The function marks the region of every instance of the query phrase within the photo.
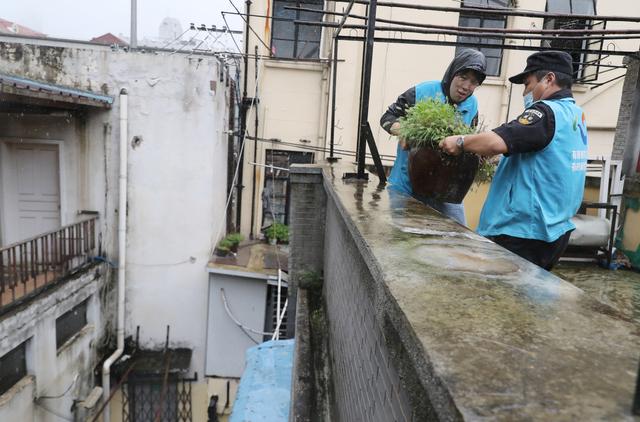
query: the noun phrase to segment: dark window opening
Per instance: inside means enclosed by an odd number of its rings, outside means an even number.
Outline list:
[[[502,15],[477,15],[464,10],[465,7],[506,8],[510,0],[464,0],[462,4],[462,8],[459,19],[459,27],[473,27],[486,28],[488,33],[497,28],[502,29],[506,28],[506,16]],[[475,48],[483,53],[487,60],[487,75],[492,76],[499,76],[501,71],[503,49],[502,51],[503,40],[466,35],[464,36],[458,36],[458,42],[470,43],[484,46]],[[457,46],[456,53],[461,49],[470,47]]]
[[[309,152],[274,150],[267,149],[266,154],[265,165],[270,167],[265,167],[265,181],[262,193],[262,208],[263,212],[262,223],[263,228],[268,227],[275,221],[285,224],[289,223],[289,174],[288,170],[291,164],[312,164],[314,159],[313,153]]]
[[[313,21],[322,22],[322,13],[284,9],[287,7],[296,7],[309,8],[319,10],[323,10],[324,4],[324,0],[273,0],[273,17],[278,19],[272,19],[272,26],[271,51],[275,57],[283,58],[304,59],[315,59],[319,58],[320,46],[322,27],[306,25],[294,24],[294,20]]]
[[[87,310],[88,300],[86,300],[56,319],[56,347],[59,349],[67,341],[87,325]]]
[[[591,81],[597,79],[599,70],[598,66],[600,55],[580,52],[570,52],[573,59],[574,81]],[[547,0],[546,11],[551,13],[568,14],[577,14],[596,15],[596,5],[595,0]],[[605,29],[603,21],[596,23],[590,20],[566,18],[547,18],[544,22],[544,29],[579,29],[583,30],[598,29]],[[547,47],[562,49],[581,50],[601,50],[602,46],[602,41],[577,40],[564,40],[559,40],[544,41],[543,45]]]
[[[0,395],[6,392],[20,380],[27,375],[26,360],[26,343],[22,343],[21,345],[15,348],[0,358]]]

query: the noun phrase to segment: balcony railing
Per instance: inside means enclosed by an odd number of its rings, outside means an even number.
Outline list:
[[[57,281],[70,274],[91,260],[96,254],[96,222],[99,217],[94,217],[5,247],[0,249],[0,315],[16,305],[31,298]]]

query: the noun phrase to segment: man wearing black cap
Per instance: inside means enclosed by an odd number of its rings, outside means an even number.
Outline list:
[[[571,231],[576,228],[571,221],[582,201],[586,172],[587,150],[587,134],[584,113],[575,103],[571,91],[573,69],[571,56],[565,52],[547,51],[533,54],[528,58],[525,71],[509,79],[512,83],[525,85],[523,91],[525,110],[518,118],[491,131],[473,135],[447,137],[439,144],[445,152],[454,155],[467,151],[489,156],[503,154],[480,217],[478,232],[526,259],[548,270],[556,264],[567,245]]]
[[[453,105],[463,121],[467,124],[475,126],[477,122],[478,110],[478,102],[473,92],[484,80],[486,76],[486,58],[480,51],[469,49],[462,49],[449,65],[441,81],[425,81],[411,88],[399,96],[396,102],[390,105],[381,118],[380,123],[383,129],[393,135],[399,135],[399,119],[406,115],[407,110],[418,102],[424,100],[434,98]],[[389,180],[389,189],[405,193],[432,207],[462,224],[466,224],[463,203],[447,203],[415,195],[408,174],[408,148],[404,140],[400,139],[397,148],[396,159]]]

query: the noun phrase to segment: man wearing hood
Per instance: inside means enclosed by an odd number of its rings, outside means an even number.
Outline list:
[[[486,58],[480,51],[469,49],[462,49],[456,56],[447,69],[442,80],[425,81],[409,89],[402,94],[398,98],[381,117],[380,123],[383,129],[392,135],[399,135],[399,119],[405,116],[408,109],[414,106],[417,102],[433,98],[452,104],[460,115],[465,124],[476,126],[477,122],[478,110],[478,102],[473,92],[484,80],[486,76]],[[462,224],[466,224],[463,203],[446,203],[431,198],[421,197],[415,194],[411,185],[408,172],[408,147],[404,139],[399,139],[397,148],[396,157],[389,179],[389,189],[405,193],[432,207]]]
[[[441,149],[450,154],[457,155],[465,151],[486,155],[504,154],[497,169],[481,214],[477,231],[507,249],[548,270],[554,266],[565,249],[575,225],[571,221],[582,202],[586,173],[588,139],[584,112],[576,103],[571,93],[573,67],[571,54],[559,51],[543,51],[531,55],[523,72],[510,78],[511,83],[524,85],[523,93],[525,110],[518,118],[491,131],[472,135],[447,137],[440,142]]]

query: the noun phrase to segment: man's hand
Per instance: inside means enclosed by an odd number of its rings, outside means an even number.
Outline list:
[[[452,156],[456,156],[462,153],[461,148],[457,144],[457,140],[460,136],[449,136],[440,141],[439,146],[444,152]]]
[[[409,144],[407,142],[404,138],[398,138],[398,142],[400,146],[403,150],[409,150],[410,148]]]

